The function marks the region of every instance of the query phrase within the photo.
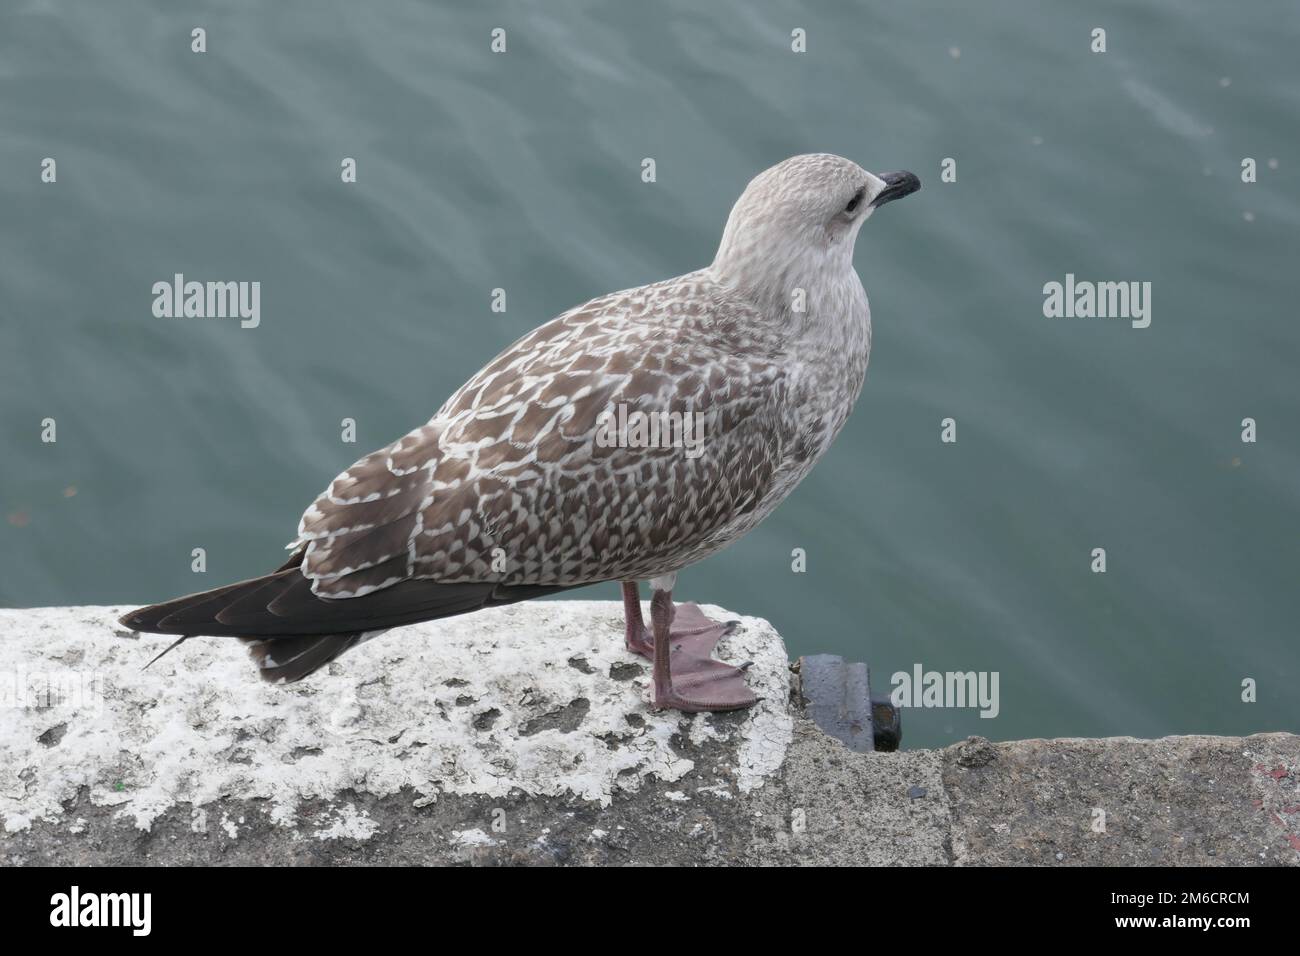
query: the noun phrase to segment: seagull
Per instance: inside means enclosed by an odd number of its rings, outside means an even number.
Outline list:
[[[735,624],[711,620],[694,604],[673,604],[677,573],[738,540],[771,513],[819,461],[845,423],[864,383],[872,337],[868,298],[851,260],[858,231],[878,207],[920,189],[918,177],[905,171],[876,175],[835,154],[806,154],[785,160],[754,177],[732,208],[712,264],[679,277],[595,298],[530,331],[469,379],[426,424],[361,459],[333,480],[301,517],[288,561],[273,573],[130,612],[120,622],[132,630],[180,636],[164,653],[195,635],[242,638],[264,680],[297,682],[360,643],[397,626],[452,616],[602,582],[622,584],[626,649],[653,662],[653,707],[688,712],[741,710],[757,702],[740,668],[713,659],[713,649]],[[650,628],[642,617],[639,586],[650,584]]]

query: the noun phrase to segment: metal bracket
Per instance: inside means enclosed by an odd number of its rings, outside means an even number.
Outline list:
[[[820,654],[800,657],[796,665],[799,701],[806,715],[824,731],[856,752],[896,751],[901,743],[901,714],[888,695],[875,697],[871,695],[869,669],[865,663],[848,663],[839,655]]]

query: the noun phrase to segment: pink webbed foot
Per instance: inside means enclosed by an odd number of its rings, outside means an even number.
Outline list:
[[[740,710],[754,705],[758,700],[746,684],[745,673],[750,664],[735,667],[714,659],[712,655],[717,643],[734,629],[737,622],[716,622],[706,616],[694,602],[672,606],[670,599],[665,598],[670,622],[658,622],[657,630],[667,623],[668,653],[665,660],[656,657],[655,636],[641,623],[639,601],[635,601],[635,612],[628,606],[628,625],[625,643],[628,649],[655,662],[654,708],[659,709],[675,709],[689,713]]]
[[[737,622],[716,622],[707,617],[694,602],[676,606],[670,630],[670,684],[665,693],[655,693],[655,709],[672,708],[686,712],[727,711],[743,709],[754,705],[758,699],[750,690],[745,680],[745,672],[750,664],[735,667],[714,659],[711,655],[720,639],[733,631]]]

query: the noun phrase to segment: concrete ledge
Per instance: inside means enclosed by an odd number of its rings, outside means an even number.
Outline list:
[[[139,669],[163,644],[125,632],[114,623],[120,608],[0,610],[0,864],[234,863],[831,864],[1300,864],[1300,738],[1292,735],[991,742],[976,738],[943,750],[853,754],[791,709],[785,647],[768,623],[749,617],[719,648],[724,660],[754,660],[750,680],[764,701],[748,714],[685,716],[648,710],[648,666],[621,648],[621,607],[615,603],[569,601],[522,605],[397,631],[357,649],[305,684],[279,688],[258,682],[238,643],[219,639],[192,640],[147,672]]]

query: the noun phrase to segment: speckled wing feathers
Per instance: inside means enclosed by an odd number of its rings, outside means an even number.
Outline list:
[[[520,339],[467,382],[426,425],[359,461],[338,477],[304,514],[293,547],[305,547],[302,569],[319,597],[356,597],[408,580],[564,585],[647,577],[682,567],[729,542],[747,514],[764,500],[793,433],[782,407],[783,376],[779,342],[765,339],[749,308],[699,273],[605,297],[566,313]],[[700,412],[704,417],[700,456],[689,458],[682,447],[603,447],[596,441],[598,418],[623,404],[629,412]]]

